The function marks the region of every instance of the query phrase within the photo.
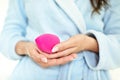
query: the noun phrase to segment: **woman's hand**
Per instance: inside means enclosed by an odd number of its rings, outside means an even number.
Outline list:
[[[63,42],[62,42],[54,47],[52,51],[54,54],[50,54],[50,55],[45,54],[46,57],[51,58],[57,58],[65,56],[76,53],[87,50],[92,51],[97,53],[98,51],[98,45],[97,41],[93,38],[90,37],[86,35],[81,34],[77,34],[79,35],[76,35]]]
[[[45,53],[39,50],[34,43],[31,43],[27,44],[26,48],[27,46],[27,52],[30,54],[28,54],[30,58],[33,58],[31,59],[39,65],[45,68],[48,67],[56,66],[65,64],[73,60],[76,56],[76,54],[72,54],[64,57],[59,58],[55,59],[57,58],[52,59],[48,59],[42,54],[48,54],[46,53]]]
[[[70,55],[58,58],[50,59],[47,60],[49,61],[45,63],[43,62],[39,62],[38,64],[43,67],[45,67],[43,68],[55,66],[67,64],[69,62],[70,62],[76,58],[78,56],[75,54],[70,54]]]
[[[76,58],[77,55],[76,54],[72,54],[64,57],[51,59],[47,59],[45,55],[43,54],[47,54],[43,52],[38,49],[36,45],[32,42],[25,42],[21,41],[17,43],[16,48],[16,52],[20,55],[27,55],[35,62],[39,65],[43,67],[49,67],[53,66],[62,65],[67,63],[71,61],[75,58]]]

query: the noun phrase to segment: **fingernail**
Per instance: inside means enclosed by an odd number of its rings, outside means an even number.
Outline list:
[[[52,50],[52,52],[57,52],[58,51],[58,47],[54,47]]]
[[[77,55],[73,55],[73,58],[77,58]]]
[[[47,58],[41,58],[41,61],[47,63]]]
[[[73,58],[72,56],[70,59],[71,61],[75,59]]]

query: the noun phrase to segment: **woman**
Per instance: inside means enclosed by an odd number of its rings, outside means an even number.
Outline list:
[[[69,15],[65,13],[64,9],[60,7],[60,5],[55,1],[57,0],[10,0],[9,10],[8,11],[8,15],[6,19],[4,28],[0,38],[0,49],[4,55],[5,55],[9,58],[20,60],[18,64],[14,70],[10,78],[10,80],[110,80],[108,73],[108,70],[120,67],[120,54],[119,50],[120,48],[120,15],[119,17],[120,11],[120,1],[118,0],[84,0],[84,2],[81,0],[74,0],[74,2],[77,7],[83,16],[86,26],[86,30],[83,34],[77,26],[69,16]],[[50,33],[59,36],[61,43],[55,46],[52,50],[53,54],[48,55],[37,48],[36,44],[34,42],[35,38],[40,35],[46,33]]]

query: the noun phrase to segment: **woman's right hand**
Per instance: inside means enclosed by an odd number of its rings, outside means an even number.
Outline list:
[[[45,68],[46,67],[56,66],[65,64],[71,61],[75,58],[76,58],[77,54],[73,54],[66,56],[55,59],[51,59],[47,58],[44,54],[47,54],[43,52],[38,49],[36,45],[32,42],[29,42],[21,41],[17,43],[16,46],[16,53],[20,55],[27,55],[36,63],[41,66]]]

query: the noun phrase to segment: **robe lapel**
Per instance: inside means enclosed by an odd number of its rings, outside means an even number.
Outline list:
[[[56,2],[65,12],[77,26],[78,28],[79,30],[80,28],[81,33],[85,33],[86,31],[86,25],[83,17],[80,11],[74,2],[74,0],[55,0]]]

